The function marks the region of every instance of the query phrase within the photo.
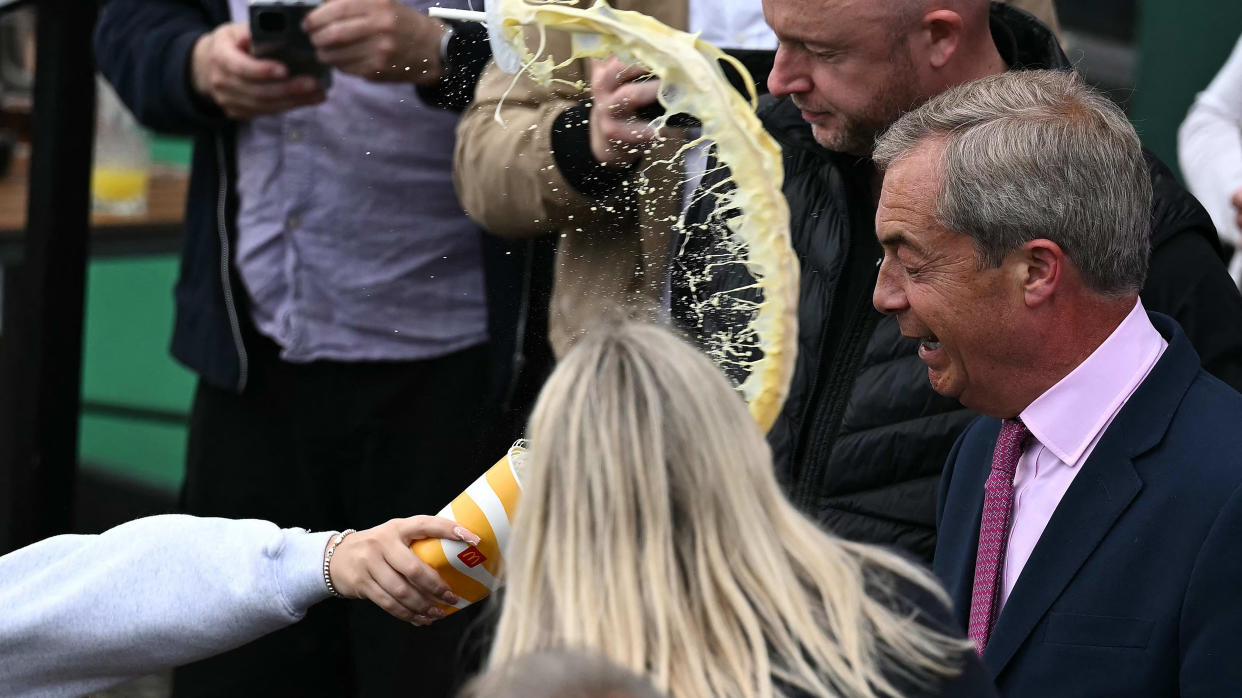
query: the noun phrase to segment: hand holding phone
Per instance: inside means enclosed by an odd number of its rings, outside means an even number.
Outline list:
[[[197,40],[191,54],[191,85],[199,95],[218,106],[229,118],[243,120],[322,102],[326,95],[312,76],[291,76],[288,67],[277,61],[257,58],[251,55],[250,31],[247,23],[223,24]]]
[[[309,35],[303,26],[306,16],[321,5],[319,0],[252,0],[249,9],[250,31],[252,52],[255,57],[279,61],[287,67],[290,75],[308,75],[316,78],[321,88],[328,89],[331,84],[331,71],[329,66],[319,60]]]
[[[396,0],[324,0],[322,5],[308,14],[302,26],[306,31],[319,59],[341,72],[380,82],[409,82],[423,85],[434,83],[441,75],[440,44],[446,30],[445,24]]]

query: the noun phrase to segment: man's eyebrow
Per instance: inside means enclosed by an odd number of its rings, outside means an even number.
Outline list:
[[[821,35],[811,31],[807,31],[806,27],[796,27],[791,31],[777,33],[778,40],[783,43],[797,44],[810,49],[823,50],[841,50],[844,45],[840,39],[831,37],[826,38]]]
[[[792,35],[785,35],[777,38],[783,43],[788,44],[795,45],[807,51],[819,53],[833,53],[843,51],[844,47],[840,42],[834,41],[827,41],[814,37],[807,37]]]
[[[814,40],[804,40],[800,42],[808,49],[815,51],[839,51],[843,49],[843,45],[839,42],[834,41]]]
[[[900,230],[880,234],[878,242],[884,247],[892,247],[896,248],[905,247],[923,257],[924,251],[917,242]]]

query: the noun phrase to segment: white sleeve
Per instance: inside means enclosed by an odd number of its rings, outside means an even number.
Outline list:
[[[1233,193],[1242,188],[1242,38],[1240,38],[1228,60],[1207,88],[1199,94],[1179,130],[1178,139],[1179,163],[1189,189],[1207,209],[1223,241],[1239,247],[1240,232],[1236,222],[1236,210],[1230,202]]]
[[[168,515],[134,520],[98,535],[67,535],[50,538],[0,558],[0,696],[82,695],[140,675],[214,655],[300,620],[311,605],[329,596],[322,578],[322,555],[331,533],[308,533],[298,529],[281,529],[269,522]]]

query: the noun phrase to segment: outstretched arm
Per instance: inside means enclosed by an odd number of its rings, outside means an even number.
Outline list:
[[[0,558],[0,655],[0,695],[81,695],[141,675],[218,654],[302,619],[310,606],[330,596],[322,574],[325,548],[333,534],[280,528],[269,522],[168,515],[134,520],[98,535],[55,536]],[[343,539],[331,564],[334,585],[343,596],[371,599],[399,618],[426,617],[430,597],[446,594],[448,587],[408,549],[409,541],[434,536],[475,541],[474,535],[450,521],[429,516],[395,520]]]

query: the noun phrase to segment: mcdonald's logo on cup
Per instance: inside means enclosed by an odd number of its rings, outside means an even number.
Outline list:
[[[458,541],[442,539],[427,539],[414,542],[410,548],[437,572],[459,598],[457,605],[437,604],[448,615],[484,598],[500,586],[500,567],[511,536],[511,524],[521,492],[521,477],[526,451],[524,441],[517,441],[504,457],[438,513],[438,516],[456,521],[480,537],[480,542],[474,547]]]
[[[458,559],[462,561],[467,567],[474,568],[488,559],[475,547],[471,546],[457,555]]]

